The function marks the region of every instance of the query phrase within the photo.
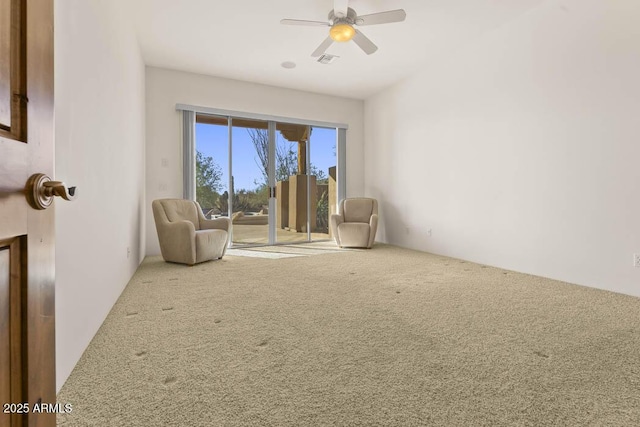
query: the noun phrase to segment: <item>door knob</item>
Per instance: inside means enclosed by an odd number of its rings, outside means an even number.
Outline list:
[[[75,186],[71,187],[67,187],[65,183],[61,181],[52,181],[47,175],[38,173],[31,176],[28,181],[26,187],[26,194],[30,205],[35,209],[41,210],[48,208],[51,204],[55,196],[60,197],[68,201],[72,201],[76,199],[77,195],[77,189]]]

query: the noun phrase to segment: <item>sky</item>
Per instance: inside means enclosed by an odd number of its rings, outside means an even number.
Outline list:
[[[256,183],[261,184],[264,180],[259,160],[247,129],[235,126],[232,131],[232,139],[233,145],[232,152],[234,183],[235,189],[253,190],[257,187]],[[228,163],[228,130],[227,126],[196,123],[196,131],[195,135],[196,149],[205,155],[213,158],[215,163],[221,167],[223,173],[222,180],[222,188],[221,192],[228,191],[229,168]],[[328,168],[336,165],[336,129],[313,127],[311,132],[310,151],[311,164],[316,166],[328,176]],[[276,131],[277,144],[288,143],[281,135],[279,131]],[[293,149],[297,151],[297,143],[292,144]]]

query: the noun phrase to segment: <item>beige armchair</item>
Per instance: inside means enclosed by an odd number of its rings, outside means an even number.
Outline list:
[[[200,205],[194,201],[178,199],[161,199],[152,201],[152,207],[161,250],[162,255],[165,261],[188,264],[192,265],[209,260],[222,258],[229,243],[231,222],[228,218],[221,218],[208,220],[204,217]]]
[[[336,242],[339,247],[350,247],[371,248],[374,242],[377,229],[378,217],[378,205],[376,200],[371,198],[350,198],[340,201],[338,213],[331,216],[331,226],[332,234]]]

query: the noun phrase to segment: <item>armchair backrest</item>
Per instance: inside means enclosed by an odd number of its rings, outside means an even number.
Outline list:
[[[156,217],[156,221],[160,220],[160,222],[174,222],[182,220],[187,220],[193,223],[196,230],[200,230],[200,224],[198,212],[198,205],[193,201],[181,199],[160,199],[153,201],[152,206]]]
[[[341,201],[339,213],[342,215],[344,222],[356,222],[369,223],[372,215],[378,213],[377,200],[370,198],[349,198]]]

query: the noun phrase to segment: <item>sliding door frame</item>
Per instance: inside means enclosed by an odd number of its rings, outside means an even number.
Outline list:
[[[306,142],[306,147],[305,151],[306,157],[305,162],[306,164],[305,168],[306,172],[305,182],[306,180],[306,195],[307,193],[306,202],[306,208],[307,216],[306,220],[307,240],[308,242],[312,241],[311,236],[311,195],[311,191],[310,176],[311,172],[310,165],[311,139],[311,126],[307,125],[307,131],[308,139]]]
[[[313,120],[263,114],[213,108],[196,106],[184,104],[176,104],[176,110],[181,111],[191,111],[197,114],[206,114],[215,116],[230,117],[262,121],[267,121],[281,122],[300,125],[308,125],[314,127],[334,128],[347,130],[349,126],[343,123],[318,121]]]
[[[276,209],[277,209],[275,194],[276,184],[276,146],[275,142],[276,138],[276,121],[268,121],[268,136],[269,140],[268,149],[268,163],[267,167],[268,171],[268,185],[269,189],[268,210],[268,234],[268,244],[271,245],[277,243],[277,233],[276,229],[277,215]]]
[[[275,174],[276,146],[276,123],[280,122],[308,126],[308,136],[312,127],[329,128],[336,129],[336,179],[337,193],[336,207],[346,196],[346,132],[349,125],[342,123],[336,123],[244,112],[181,104],[176,104],[176,110],[181,111],[183,119],[183,198],[195,201],[196,191],[195,166],[196,149],[195,136],[196,115],[201,114],[226,118],[228,129],[228,163],[229,179],[228,186],[229,190],[228,217],[232,219],[233,207],[233,198],[232,133],[234,118],[264,121],[268,123],[269,148],[268,154],[269,218],[268,245],[278,244],[276,233],[276,200],[275,196],[276,180]],[[309,211],[311,213],[310,186],[310,181],[307,177],[307,241],[311,241],[311,228]],[[308,178],[310,171],[310,160],[311,142],[309,137],[306,152],[306,169]],[[233,245],[231,235],[230,246]]]

